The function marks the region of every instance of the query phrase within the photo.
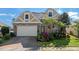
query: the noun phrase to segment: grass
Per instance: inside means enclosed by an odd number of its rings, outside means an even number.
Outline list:
[[[79,47],[79,38],[77,38],[75,37],[70,35],[70,38],[68,39],[62,38],[64,39],[53,39],[48,42],[38,42],[39,45],[45,47],[66,47],[66,46],[70,47],[74,46],[72,47]]]
[[[79,48],[79,38],[73,37],[75,36],[70,36],[70,41],[68,46],[72,46],[77,47],[78,46]]]

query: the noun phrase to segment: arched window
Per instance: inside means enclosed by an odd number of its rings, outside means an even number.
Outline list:
[[[27,23],[29,19],[29,15],[27,13],[25,16],[25,20]]]
[[[28,15],[25,15],[25,19],[28,19]]]
[[[48,16],[51,17],[52,17],[52,12],[49,12]]]

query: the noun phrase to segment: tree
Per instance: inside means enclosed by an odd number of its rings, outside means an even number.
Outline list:
[[[3,26],[2,25],[1,30],[3,36],[9,33],[9,27]]]
[[[50,28],[52,28],[52,25],[56,25],[56,26],[61,28],[66,26],[65,25],[63,22],[62,22],[55,19],[50,18],[46,18],[48,19],[44,19],[43,22],[42,20],[43,24],[48,25],[50,25]],[[59,37],[60,36],[58,31],[54,32],[55,36],[54,34],[54,37]]]
[[[63,22],[59,21],[55,20],[57,19],[48,18],[46,19],[45,19],[41,22],[44,22],[42,23],[46,25],[50,24],[54,24],[61,27],[64,27],[65,25]]]
[[[64,12],[62,15],[61,14],[59,20],[62,22],[66,25],[70,25],[70,19],[68,14]]]
[[[70,26],[70,19],[68,14],[66,13],[62,13],[64,14],[60,15],[59,20],[60,21],[64,23],[66,25],[64,27],[60,27],[60,31],[58,31],[62,34],[60,35],[66,37],[66,28],[69,24]]]

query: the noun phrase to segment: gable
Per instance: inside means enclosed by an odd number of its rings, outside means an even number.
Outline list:
[[[23,22],[23,19],[20,17],[18,17],[18,18],[13,21],[15,22]]]
[[[59,15],[56,11],[55,9],[50,8],[45,12],[38,13],[34,12],[24,12],[19,16],[18,16],[14,22],[26,22],[25,19],[25,14],[28,14],[29,15],[29,19],[28,22],[40,22],[41,19],[49,18],[48,13],[51,12],[52,12],[53,16],[50,18],[55,18],[56,20],[59,16]]]
[[[24,18],[23,19],[24,14],[23,12],[22,15],[21,13],[18,17],[17,16],[13,22],[24,22],[24,19],[23,21]]]
[[[30,15],[30,22],[40,22],[39,19],[38,20],[32,12]]]
[[[49,18],[49,12],[52,12],[52,17],[51,18],[57,19],[60,15],[57,13],[55,9],[49,8],[45,13],[43,17],[43,19],[48,18]]]

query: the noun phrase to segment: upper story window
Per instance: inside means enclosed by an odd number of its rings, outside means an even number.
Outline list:
[[[29,15],[27,13],[25,16],[25,20],[27,23],[29,19]]]
[[[28,19],[29,18],[28,15],[25,15],[25,19]]]
[[[52,17],[52,12],[49,12],[48,16],[51,17]]]

